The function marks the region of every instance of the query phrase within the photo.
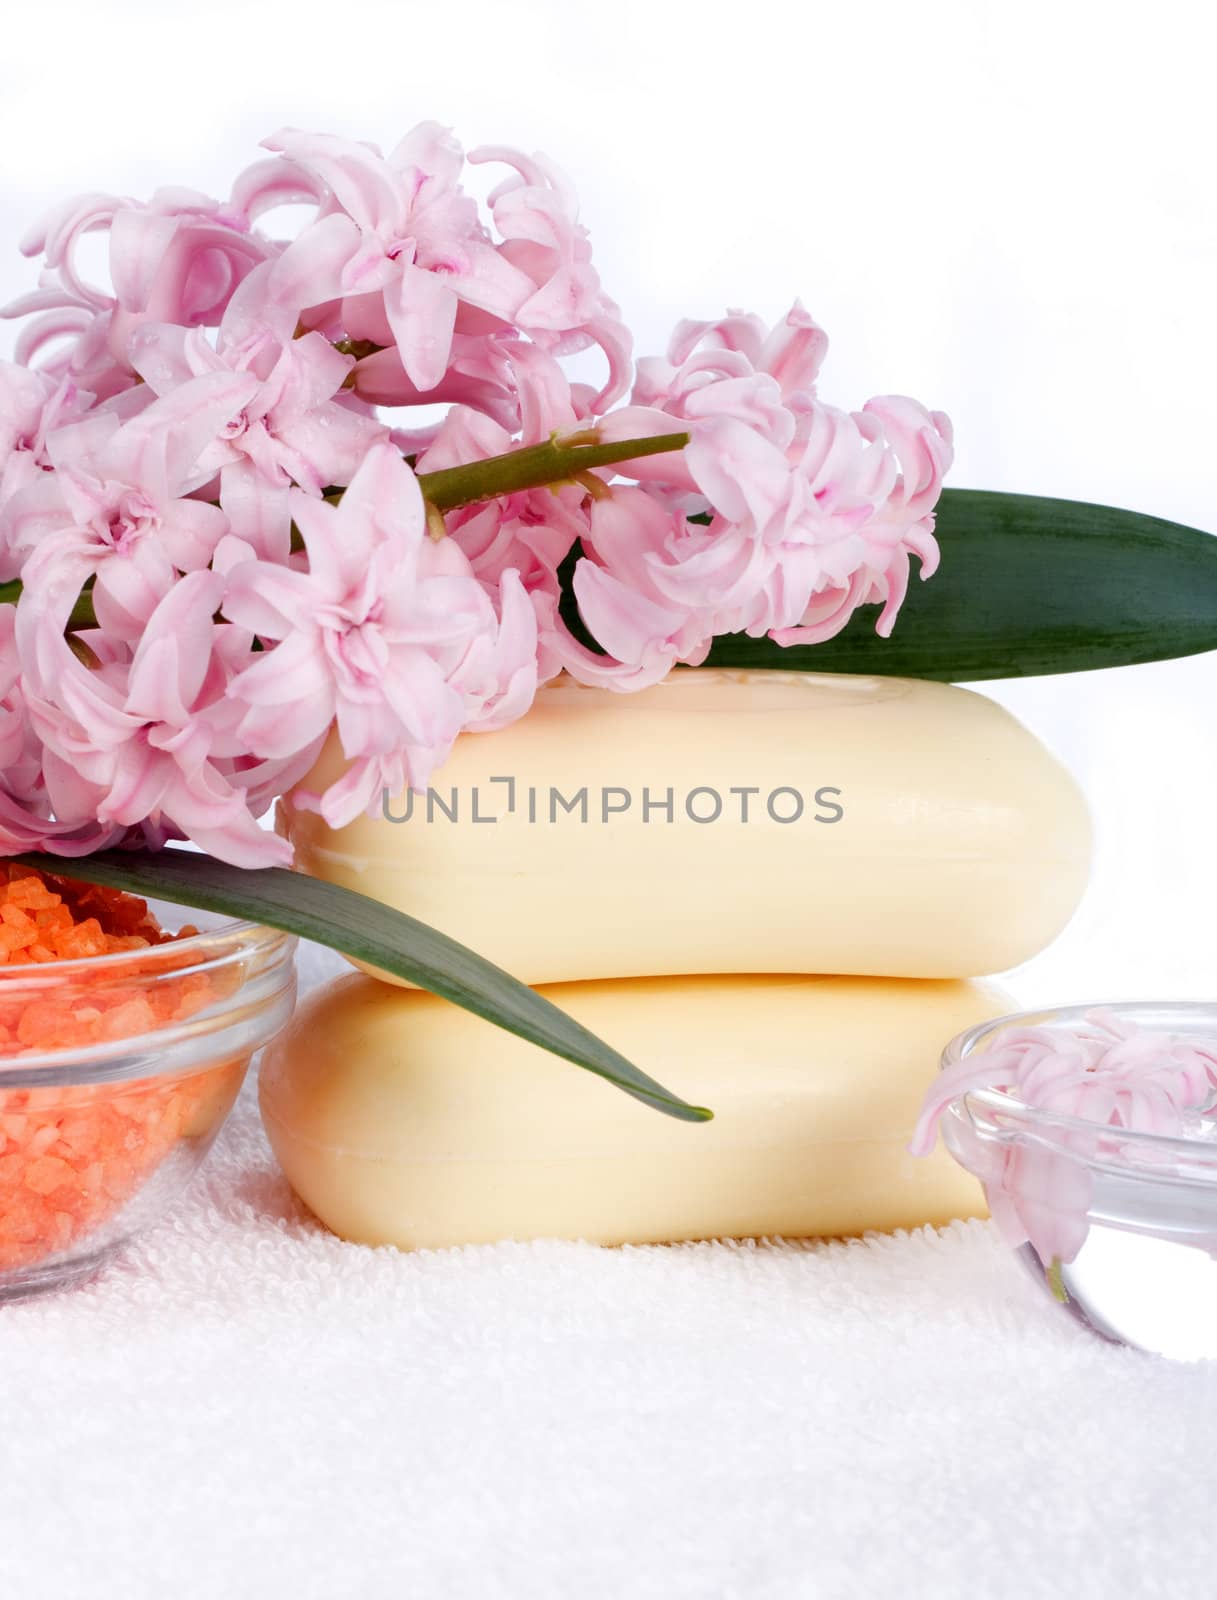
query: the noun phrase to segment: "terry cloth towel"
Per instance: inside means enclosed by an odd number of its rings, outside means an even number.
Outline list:
[[[771,1242],[609,1250],[569,1243],[516,1244],[412,1255],[340,1243],[296,1205],[264,1142],[250,1085],[190,1195],[171,1217],[95,1283],[60,1296],[0,1307],[0,1594],[30,1600],[495,1600],[870,1599],[1053,1600],[1211,1600],[1217,1592],[1217,1540],[1212,1531],[1217,1365],[1173,1365],[1101,1342],[1047,1307],[986,1224],[824,1245]],[[312,976],[337,964],[314,950],[303,961]]]

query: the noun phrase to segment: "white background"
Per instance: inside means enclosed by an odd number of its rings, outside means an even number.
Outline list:
[[[940,3],[732,4],[662,0],[373,3],[60,4],[10,9],[0,61],[0,296],[33,283],[15,241],[50,201],[90,188],[142,195],[164,182],[222,192],[262,139],[285,122],[390,143],[424,116],[452,124],[468,147],[487,140],[546,150],[575,177],[603,276],[639,335],[640,350],[659,349],[673,320],[741,305],[776,317],[798,293],[833,339],[822,392],[850,407],[876,392],[906,391],[953,415],[959,446],[953,484],[1070,496],[1146,510],[1214,531],[1217,513],[1211,365],[1217,344],[1217,227],[1211,54],[1200,4]],[[1015,985],[1024,1001],[1210,992],[1217,745],[1212,728],[1217,656],[1177,663],[992,688],[1067,758],[1090,792],[1101,839],[1094,889],[1070,932]]]
[[[186,1207],[91,1291],[2,1309],[0,1330],[8,1532],[0,1536],[0,1569],[22,1595],[229,1596],[646,1596],[984,1596],[986,1600],[1199,1600],[1212,1594],[1213,1375],[1105,1347],[1043,1309],[987,1231],[971,1228],[795,1252],[716,1246],[621,1253],[554,1244],[407,1256],[344,1247],[294,1210],[246,1104]],[[254,0],[9,0],[0,41],[0,299],[34,281],[15,241],[49,202],[83,189],[145,194],[165,182],[219,191],[285,121],[390,143],[421,117],[451,122],[462,139],[544,148],[575,177],[604,277],[647,349],[659,348],[673,319],[742,304],[774,317],[799,293],[833,338],[823,393],[851,407],[875,392],[906,391],[953,415],[959,447],[954,484],[1079,497],[1144,510],[1217,532],[1212,362],[1217,344],[1217,226],[1210,6],[989,0],[731,0],[452,0],[259,4]],[[1090,792],[1101,839],[1094,889],[1073,927],[1010,985],[1024,1002],[1212,992],[1217,655],[1179,663],[991,688],[1063,754]]]

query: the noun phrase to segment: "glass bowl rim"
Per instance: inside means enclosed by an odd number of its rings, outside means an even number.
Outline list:
[[[249,942],[255,946],[294,936],[282,930],[244,918],[224,918],[215,926],[181,938],[171,938],[158,945],[149,945],[105,954],[10,966],[0,966],[0,984],[19,975],[27,980],[42,974],[50,976],[61,974],[71,976],[85,970],[94,971],[101,969],[109,973],[120,974],[124,967],[154,958],[159,952],[178,951],[193,952],[207,943],[243,934],[266,935],[266,940],[255,938]],[[184,914],[203,909],[181,906]],[[198,970],[192,963],[188,970]],[[155,896],[146,896],[150,900],[155,901]],[[219,915],[203,911],[207,915]]]
[[[1214,1180],[1217,1180],[1217,1138],[1167,1134],[1118,1127],[1032,1106],[1003,1091],[982,1088],[963,1091],[950,1102],[950,1108],[966,1108],[969,1102],[1036,1127],[1090,1135],[1105,1134],[1118,1139],[1122,1148],[1194,1161],[1199,1151],[1205,1151],[1214,1162]],[[1008,1028],[1042,1026],[1051,1022],[1084,1021],[1087,1015],[1100,1010],[1120,1015],[1150,1012],[1185,1015],[1201,1013],[1212,1018],[1213,1038],[1217,1042],[1217,1000],[1121,1000],[1030,1008],[975,1023],[952,1038],[941,1052],[940,1072],[967,1060],[978,1040],[987,1034]],[[1200,1175],[1190,1172],[1189,1177],[1194,1180]]]
[[[272,1003],[292,981],[297,935],[246,919],[221,919],[216,925],[177,941],[99,956],[0,968],[0,998],[6,982],[23,978],[36,991],[39,980],[71,979],[103,971],[107,977],[120,977],[129,965],[148,961],[158,950],[170,955],[185,951],[193,959],[138,974],[149,987],[202,972],[215,973],[241,963],[251,966],[234,989],[192,1015],[148,1031],[110,1040],[83,1042],[51,1050],[30,1050],[0,1056],[0,1087],[32,1087],[45,1080],[47,1087],[148,1075],[146,1064],[151,1052],[166,1053],[189,1040],[218,1033],[241,1009],[254,1005],[259,1011]],[[127,1065],[138,1069],[128,1074]]]

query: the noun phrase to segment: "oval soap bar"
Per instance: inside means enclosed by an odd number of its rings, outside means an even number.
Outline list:
[[[439,928],[530,984],[593,978],[721,972],[808,972],[954,978],[1001,971],[1029,958],[1053,939],[1074,911],[1086,882],[1090,840],[1085,805],[1073,780],[1040,743],[1000,706],[970,691],[926,681],[680,668],[653,688],[626,696],[561,680],[542,689],[528,715],[505,731],[462,736],[427,796],[390,796],[377,814],[331,832],[317,815],[284,806],[281,816],[303,870],[361,891]],[[304,787],[321,788],[341,772],[341,754],[332,746]]]
[[[979,1187],[943,1152],[915,1160],[905,1148],[944,1042],[960,1029],[1011,1010],[1009,998],[993,986],[977,983],[771,976],[626,980],[553,986],[547,995],[677,1094],[715,1110],[713,1122],[695,1125],[663,1116],[589,1073],[426,993],[389,986],[358,974],[338,980],[306,1001],[262,1058],[260,1103],[269,1139],[293,1187],[324,1223],[346,1239],[414,1248],[543,1237],[579,1238],[607,1244],[744,1236],[833,1236],[919,1225],[985,1213]]]

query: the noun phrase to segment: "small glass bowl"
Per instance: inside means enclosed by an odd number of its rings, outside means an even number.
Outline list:
[[[199,934],[157,946],[88,959],[0,968],[0,1301],[63,1286],[91,1275],[177,1198],[203,1159],[237,1096],[252,1054],[272,1037],[289,1017],[295,1001],[294,937],[256,925],[153,905],[163,927],[189,920]]]
[[[948,1107],[940,1128],[953,1158],[980,1180],[1000,1231],[1057,1307],[1105,1338],[1176,1359],[1217,1358],[1217,1112],[1196,1113],[1182,1138],[1132,1131],[1035,1109],[1000,1091],[967,1092]],[[1000,1044],[1007,1033],[1032,1027],[1071,1036],[1096,1010],[1126,1020],[1145,1030],[1217,1041],[1217,1005],[1211,1003],[1138,1002],[1065,1007],[1008,1016],[972,1027],[950,1042],[941,1058],[944,1069]]]

